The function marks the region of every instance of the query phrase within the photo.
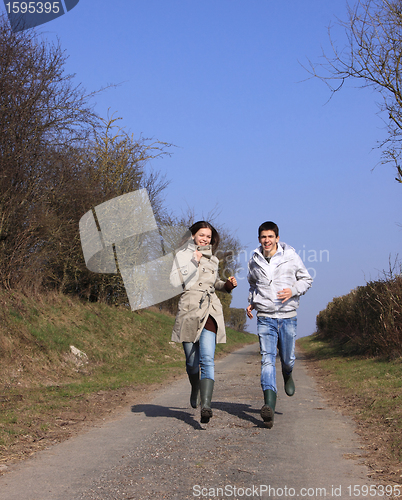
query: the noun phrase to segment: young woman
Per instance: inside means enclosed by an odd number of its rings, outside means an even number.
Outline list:
[[[230,292],[237,286],[237,280],[232,276],[225,282],[218,277],[218,260],[213,254],[219,245],[219,235],[212,225],[205,221],[198,221],[190,227],[191,237],[185,247],[177,252],[173,269],[171,275],[171,283],[177,287],[181,282],[183,293],[179,302],[177,314],[172,336],[172,342],[182,342],[186,358],[186,369],[191,385],[190,403],[193,408],[197,408],[200,394],[201,406],[201,423],[208,423],[212,415],[211,402],[214,385],[214,357],[216,343],[226,343],[226,335],[222,307],[215,290]]]

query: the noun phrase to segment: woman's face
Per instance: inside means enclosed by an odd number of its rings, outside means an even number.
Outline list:
[[[196,246],[205,246],[210,245],[212,236],[212,232],[210,228],[202,228],[197,231],[193,237],[194,242]]]

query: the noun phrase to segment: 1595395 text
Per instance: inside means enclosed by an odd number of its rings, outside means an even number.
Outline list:
[[[47,2],[35,1],[28,1],[30,2],[22,1],[13,1],[5,4],[6,9],[8,14],[44,14],[42,13],[48,14],[52,13],[57,14],[61,11],[60,1]]]

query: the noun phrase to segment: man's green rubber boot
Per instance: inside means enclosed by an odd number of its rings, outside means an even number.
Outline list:
[[[260,412],[262,418],[267,428],[273,428],[275,410],[277,394],[272,390],[264,390],[264,401],[265,403]]]
[[[201,409],[201,423],[208,423],[212,416],[211,401],[213,392],[214,384],[214,380],[210,379],[201,379],[200,382]]]
[[[295,392],[295,385],[292,377],[292,373],[291,373],[288,375],[287,375],[283,372],[282,372],[284,380],[285,387],[285,391],[288,396],[293,396]]]
[[[191,403],[192,408],[197,408],[200,402],[200,389],[199,372],[198,372],[194,374],[188,374],[188,376],[191,386],[190,405]]]

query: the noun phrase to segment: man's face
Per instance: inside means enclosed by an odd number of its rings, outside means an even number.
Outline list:
[[[277,249],[277,245],[279,241],[279,237],[280,236],[276,237],[275,232],[271,230],[265,230],[261,232],[259,237],[259,241],[262,246],[264,255],[266,257],[272,257],[275,253]]]

